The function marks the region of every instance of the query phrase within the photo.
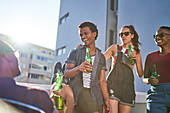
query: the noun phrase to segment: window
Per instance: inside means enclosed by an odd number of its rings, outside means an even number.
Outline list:
[[[114,31],[112,30],[110,30],[110,36],[109,45],[110,47],[113,43],[114,35]]]
[[[113,12],[114,10],[114,3],[115,5],[114,0],[110,0],[111,4],[110,2],[110,8]]]
[[[39,64],[30,64],[29,66],[30,70],[31,68],[34,69],[39,70],[43,70],[49,72],[51,72],[53,70],[47,66],[46,66]]]
[[[43,66],[41,65],[36,64],[32,64],[31,67],[31,68],[36,69],[41,69],[42,71]]]
[[[38,60],[39,60],[50,63],[51,65],[53,62],[53,60],[46,57],[41,56],[33,54],[31,55],[31,59]]]
[[[69,13],[66,14],[62,17],[59,19],[59,24],[62,24],[67,21],[69,17]]]
[[[23,58],[27,58],[27,54],[22,52],[21,53],[20,57]]]
[[[20,62],[20,68],[24,69],[25,67],[26,69],[26,64],[22,62]]]
[[[43,75],[31,73],[28,73],[28,78],[35,79],[43,79]]]
[[[48,55],[51,55],[51,52],[45,51],[42,51],[40,52]]]
[[[56,56],[58,56],[66,53],[66,46],[64,46],[56,50]]]

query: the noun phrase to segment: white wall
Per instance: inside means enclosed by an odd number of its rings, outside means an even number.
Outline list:
[[[66,54],[59,56],[55,57],[55,61],[59,61],[63,64],[66,59],[69,52],[79,44],[81,43],[81,41],[78,32],[78,26],[81,22],[86,21],[90,21],[97,25],[99,31],[99,35],[97,40],[96,43],[97,43],[96,46],[103,50],[101,51],[104,52],[105,46],[106,25],[106,21],[107,5],[107,1],[103,0],[61,0],[60,11],[59,18],[60,18],[64,15],[69,12],[69,19],[64,23],[60,25],[58,25],[58,30],[57,39],[56,48],[59,48],[66,45]]]

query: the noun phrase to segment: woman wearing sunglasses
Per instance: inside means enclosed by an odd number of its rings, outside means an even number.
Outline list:
[[[107,81],[108,85],[108,90],[110,98],[110,104],[112,108],[112,113],[129,113],[131,112],[131,108],[134,106],[135,102],[134,80],[133,69],[133,68],[136,63],[137,72],[139,77],[141,78],[143,74],[142,62],[141,57],[139,46],[140,42],[139,41],[139,37],[137,33],[132,25],[128,25],[130,26],[123,26],[120,30],[119,36],[122,43],[120,46],[116,44],[114,44],[108,48],[104,54],[107,61],[111,56],[113,60],[112,63],[112,68],[108,75]],[[128,63],[130,62],[125,62],[123,61],[127,61],[128,57],[130,57],[135,60],[135,63],[133,64]],[[128,55],[128,45],[131,45],[132,48],[132,52]]]
[[[155,41],[157,46],[159,46],[159,50],[148,54],[145,62],[144,75],[144,80],[143,78],[144,83],[149,84],[151,84],[151,86],[147,93],[146,99],[147,101],[147,113],[169,113],[170,111],[170,27],[165,26],[161,26],[157,31],[155,36],[154,34],[154,39]],[[153,71],[153,64],[156,64],[156,72],[158,75],[158,79],[155,79],[157,78],[151,76]]]

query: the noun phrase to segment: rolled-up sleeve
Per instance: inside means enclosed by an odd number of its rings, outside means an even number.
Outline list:
[[[101,58],[103,59],[99,60],[102,62],[102,70],[108,71],[107,70],[106,65],[106,61],[104,56],[103,53]]]
[[[74,50],[72,50],[69,54],[65,62],[65,63],[69,63],[76,64],[76,51]]]

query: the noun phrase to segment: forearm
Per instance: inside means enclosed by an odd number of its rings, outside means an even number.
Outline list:
[[[66,69],[64,73],[64,76],[67,78],[72,78],[77,74],[80,72],[79,67],[78,65],[77,67],[75,67],[71,69]]]
[[[137,73],[140,78],[143,76],[143,69],[141,57],[140,52],[138,55],[137,53],[136,63]]]
[[[105,101],[109,100],[108,90],[107,89],[107,85],[105,77],[105,71],[103,70],[102,69],[101,74],[99,79],[100,81],[100,87]]]
[[[104,102],[105,101],[109,100],[108,90],[107,89],[107,85],[106,80],[105,82],[104,80],[100,82],[101,86],[100,84],[101,90],[104,98]]]
[[[73,113],[74,105],[74,98],[72,98],[68,97],[66,100],[66,104],[67,108],[66,113]]]

